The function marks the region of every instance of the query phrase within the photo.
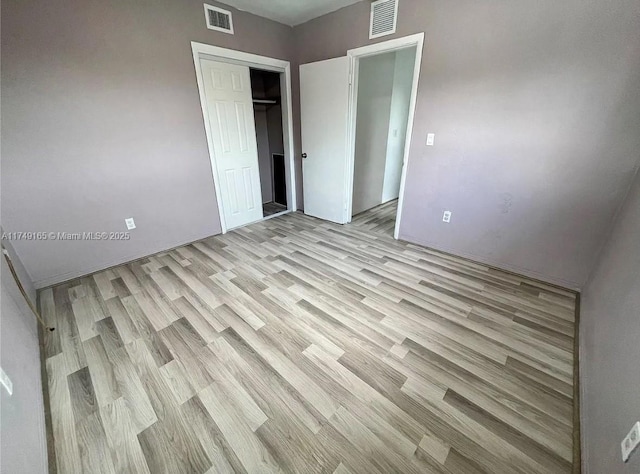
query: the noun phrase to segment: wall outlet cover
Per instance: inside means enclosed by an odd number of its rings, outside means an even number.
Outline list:
[[[434,144],[435,138],[435,134],[431,133],[430,132],[427,136],[427,143],[426,141],[427,146],[433,146]]]
[[[443,215],[443,222],[448,223],[450,223],[452,212],[450,211],[445,211]]]
[[[136,228],[136,226],[133,218],[126,218],[125,221],[128,231]]]

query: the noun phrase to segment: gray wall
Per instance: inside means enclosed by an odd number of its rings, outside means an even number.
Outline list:
[[[582,301],[580,342],[582,409],[583,456],[587,474],[605,473],[634,474],[640,472],[640,451],[624,466],[621,461],[620,443],[636,421],[640,421],[640,372],[638,363],[640,355],[640,176],[639,174],[624,206],[617,219],[613,232],[583,293]]]
[[[271,174],[271,178],[273,178],[273,154],[285,154],[283,128],[283,118],[281,105],[277,104],[268,107],[266,111],[266,115],[269,145],[269,154]],[[284,197],[288,196],[288,192],[289,180],[287,178],[290,174],[288,160],[285,160],[285,186],[287,192]],[[302,178],[301,175],[297,175],[298,187],[301,191]],[[272,182],[272,191],[271,200],[275,200],[275,189]],[[287,202],[287,208],[292,209],[291,203]]]
[[[48,473],[44,411],[42,392],[39,349],[36,320],[23,298],[14,281],[4,257],[0,256],[1,287],[0,302],[0,365],[13,382],[13,395],[9,397],[4,388],[0,388],[1,421],[0,426],[0,473]],[[28,279],[21,263],[9,243],[3,242],[9,251],[21,281],[31,299],[35,303],[35,291],[32,284]]]
[[[283,118],[280,104],[272,105],[254,104],[254,112],[256,124],[256,130],[258,149],[258,154],[263,203],[272,202],[274,198],[273,179],[273,161],[271,156],[275,153],[284,154]],[[281,75],[273,72],[259,71],[251,69],[252,90],[254,98],[271,100],[281,98],[280,83]]]
[[[484,1],[401,0],[397,33],[374,41],[380,41],[425,31],[425,42],[400,233],[401,238],[575,288],[584,284],[632,177],[640,143],[640,60],[640,3],[636,0],[540,0]],[[344,55],[348,49],[372,43],[368,38],[369,2],[362,2],[293,28],[300,64]],[[425,147],[426,134],[436,133],[436,147]],[[451,225],[442,223],[443,210],[453,211]]]
[[[138,227],[127,242],[80,242],[16,241],[15,247],[36,286],[41,287],[221,232],[190,44],[196,41],[292,61],[294,57],[291,28],[250,14],[233,10],[235,36],[206,29],[202,1],[59,0],[54,2],[27,0],[4,0],[2,4],[2,79],[2,217],[6,231],[125,231],[124,218],[133,216]]]
[[[280,104],[267,106],[267,121],[269,138],[270,154],[284,154],[283,123],[282,109]],[[269,98],[279,97],[282,98],[282,94],[280,80],[280,76],[269,75],[265,87],[265,96]],[[291,39],[293,36],[293,30],[291,30]],[[303,181],[300,177],[299,181]],[[294,69],[297,69],[297,65]]]
[[[382,194],[387,152],[387,141],[390,123],[390,115],[393,87],[395,59],[395,53],[388,53],[360,60],[359,71],[355,149],[352,214],[355,215],[380,204]]]
[[[274,105],[267,108],[267,119],[270,153],[273,154],[284,154],[283,129],[283,125],[282,121],[283,119],[281,105]]]

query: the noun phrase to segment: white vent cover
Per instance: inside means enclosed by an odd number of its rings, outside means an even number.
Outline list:
[[[398,7],[398,0],[379,0],[371,3],[370,28],[370,39],[392,34],[396,32],[397,15]]]
[[[223,32],[230,34],[234,34],[232,16],[231,12],[208,4],[204,4],[205,15],[206,19],[207,28],[213,30]]]

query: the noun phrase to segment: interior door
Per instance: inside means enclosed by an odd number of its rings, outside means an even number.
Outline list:
[[[323,61],[300,65],[300,85],[303,174],[304,209],[305,214],[341,224],[348,222],[347,212],[348,180],[347,161],[349,105],[349,57],[343,57]]]
[[[201,59],[201,63],[210,129],[214,152],[214,159],[226,228],[231,229],[262,219],[263,216],[257,145],[249,67]]]

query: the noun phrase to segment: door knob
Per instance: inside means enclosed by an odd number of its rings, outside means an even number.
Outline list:
[[[302,155],[301,155],[303,159],[306,159],[307,158],[307,154],[306,153],[302,153]]]

